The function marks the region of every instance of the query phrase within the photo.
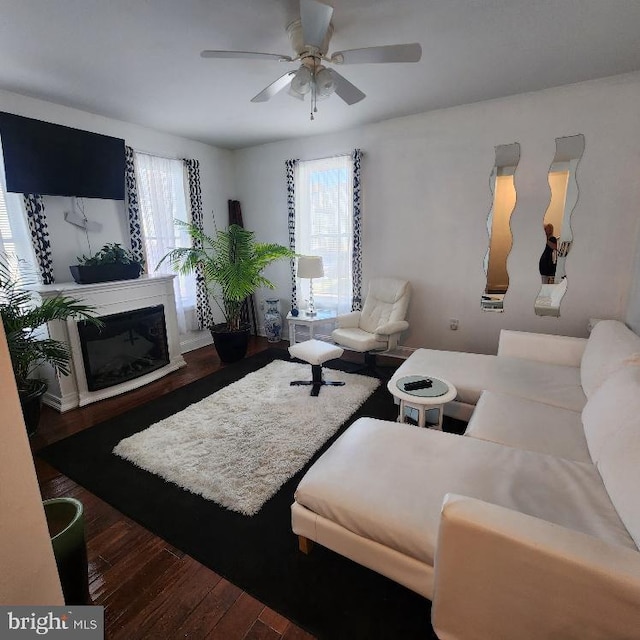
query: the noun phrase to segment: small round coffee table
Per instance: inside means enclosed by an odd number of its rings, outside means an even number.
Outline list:
[[[407,408],[417,411],[417,426],[422,427],[431,427],[442,431],[443,405],[455,399],[457,392],[455,386],[448,381],[424,375],[410,375],[395,379],[391,379],[387,386],[392,395],[400,400],[400,406],[398,422],[405,422]],[[407,390],[404,385],[425,380],[430,381],[432,386],[413,390]],[[437,410],[438,416],[438,422],[426,423],[427,413],[432,410]]]

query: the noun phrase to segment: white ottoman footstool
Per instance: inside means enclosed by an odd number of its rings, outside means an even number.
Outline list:
[[[297,343],[289,347],[289,352],[291,356],[307,362],[311,364],[312,372],[312,381],[293,381],[289,384],[293,386],[302,385],[312,385],[310,396],[318,396],[320,391],[321,386],[343,386],[345,382],[333,382],[324,380],[322,374],[322,364],[327,361],[333,359],[338,358],[342,355],[344,350],[339,346],[318,340],[313,339]]]

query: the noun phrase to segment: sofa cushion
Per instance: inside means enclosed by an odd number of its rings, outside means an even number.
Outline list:
[[[630,330],[621,322],[614,320],[603,320],[596,323],[587,342],[582,358],[580,370],[581,383],[586,396],[590,397],[609,375],[626,364],[640,364],[640,337]]]
[[[361,417],[315,463],[300,482],[295,495],[296,502],[356,534],[377,542],[423,562],[433,564],[441,508],[445,494],[454,493],[474,497],[534,516],[631,548],[635,546],[610,501],[595,467],[589,464],[512,448],[481,440],[413,426]]]
[[[591,459],[585,436],[580,413],[507,394],[487,391],[483,392],[465,431],[465,435],[486,440],[513,447],[590,463]]]
[[[589,449],[600,473],[604,484],[617,511],[637,545],[640,546],[640,502],[638,496],[640,481],[640,366],[626,366],[610,375],[589,399],[582,413],[585,433]]]
[[[596,463],[600,460],[601,453],[608,443],[615,438],[619,430],[625,426],[635,424],[640,430],[640,366],[629,365],[620,369],[609,376],[588,400],[582,412],[582,420],[586,439],[592,460]]]
[[[457,401],[473,405],[477,404],[483,390],[488,390],[515,395],[575,411],[581,411],[586,401],[580,382],[580,370],[576,367],[532,361],[524,358],[438,350],[418,349],[401,365],[394,375],[394,379],[408,375],[424,375],[444,378],[452,383],[458,390]]]
[[[384,350],[387,346],[388,340],[376,340],[376,334],[367,332],[357,327],[349,327],[336,329],[332,333],[332,339],[347,348],[362,352],[374,350]]]
[[[606,443],[601,452],[597,466],[612,502],[631,536],[634,540],[638,548],[640,548],[640,501],[638,495],[640,484],[640,414],[636,413],[635,419],[626,424]]]

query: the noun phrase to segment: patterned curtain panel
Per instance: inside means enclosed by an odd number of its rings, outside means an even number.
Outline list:
[[[50,239],[44,206],[44,202],[42,196],[37,194],[23,194],[25,209],[35,254],[38,265],[41,275],[43,284],[52,284],[54,281],[52,257]]]
[[[146,262],[146,259],[142,237],[142,228],[140,216],[139,202],[137,184],[134,161],[134,150],[130,147],[125,145],[125,194],[127,214],[129,226],[130,241],[132,254],[139,261]]]
[[[191,220],[192,224],[197,227],[200,231],[204,231],[204,225],[200,178],[199,161],[191,159],[185,159],[184,164],[187,171]],[[196,314],[199,329],[206,329],[214,325],[214,320],[210,305],[208,291],[204,275],[202,269],[198,268],[196,272]],[[202,244],[199,240],[193,239],[193,244],[195,248],[202,248]]]
[[[295,181],[294,177],[295,173],[295,167],[298,161],[297,159],[285,160],[286,169],[287,189],[288,221],[289,245],[291,250],[295,251]],[[291,303],[292,309],[298,309],[297,296],[296,263],[294,258],[290,259],[291,279]]]
[[[352,155],[353,163],[353,244],[352,267],[352,285],[353,289],[352,306],[352,311],[361,310],[362,301],[361,297],[362,293],[362,254],[361,231],[361,169],[362,151],[359,149],[355,149]]]

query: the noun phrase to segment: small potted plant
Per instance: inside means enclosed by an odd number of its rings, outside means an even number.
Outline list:
[[[223,230],[216,229],[215,235],[210,237],[191,224],[177,220],[176,224],[184,226],[192,238],[200,241],[202,248],[176,248],[163,257],[160,264],[167,259],[178,273],[187,274],[200,269],[208,286],[214,287],[212,293],[226,320],[210,328],[216,349],[221,360],[227,363],[239,360],[245,356],[248,343],[249,329],[241,323],[242,303],[260,287],[275,288],[274,284],[262,275],[263,269],[276,260],[294,257],[295,253],[282,245],[270,243],[259,243],[254,240],[254,233],[234,224]]]
[[[83,304],[71,297],[60,295],[44,300],[26,288],[20,281],[18,263],[10,258],[5,253],[0,253],[0,313],[6,334],[9,351],[28,434],[33,435],[37,429],[40,414],[41,400],[47,388],[46,382],[32,376],[41,363],[49,363],[58,374],[69,375],[70,354],[66,345],[62,342],[45,337],[37,330],[47,322],[75,317],[87,320],[101,327],[103,323],[92,315],[93,307]]]
[[[143,263],[137,260],[131,252],[117,243],[107,243],[96,254],[90,257],[85,256],[77,257],[78,264],[70,266],[71,273],[76,283],[85,284],[117,280],[135,279],[139,277],[143,269]]]

